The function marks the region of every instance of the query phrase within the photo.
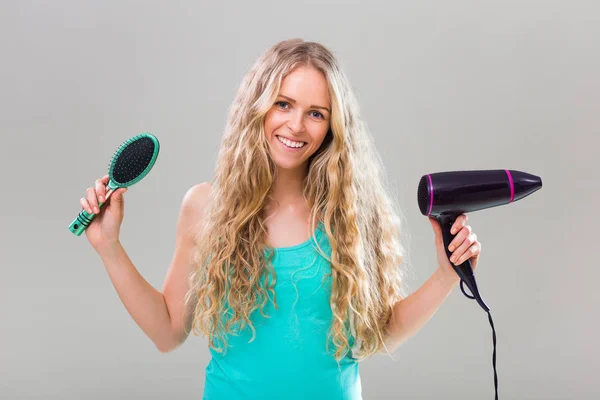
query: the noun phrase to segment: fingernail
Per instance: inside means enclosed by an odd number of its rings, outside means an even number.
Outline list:
[[[99,195],[99,201],[103,202],[104,200],[103,196],[101,195]]]

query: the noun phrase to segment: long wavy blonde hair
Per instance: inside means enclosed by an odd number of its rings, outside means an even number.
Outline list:
[[[192,331],[209,337],[209,346],[220,353],[227,349],[227,334],[248,327],[256,334],[250,316],[257,308],[264,317],[264,307],[272,298],[277,308],[274,288],[277,280],[268,252],[265,207],[272,192],[276,171],[264,131],[265,115],[275,102],[283,78],[298,65],[311,66],[322,72],[327,79],[332,108],[329,130],[321,146],[309,160],[308,174],[303,182],[303,193],[311,211],[311,223],[314,233],[317,223],[322,222],[331,246],[331,291],[330,304],[333,317],[328,337],[335,346],[335,357],[338,362],[354,347],[354,357],[360,360],[385,349],[386,329],[394,303],[403,296],[403,248],[400,238],[402,216],[390,197],[382,164],[366,126],[360,118],[358,105],[348,80],[332,53],[322,44],[294,39],[277,43],[260,56],[243,79],[230,109],[217,161],[208,208],[202,229],[197,229],[194,263],[186,303],[193,311]],[[348,328],[355,341],[352,347],[347,334]]]

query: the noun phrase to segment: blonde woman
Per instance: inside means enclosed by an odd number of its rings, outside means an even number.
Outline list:
[[[432,218],[439,268],[419,290],[403,298],[403,256],[401,219],[386,188],[384,170],[361,117],[349,82],[332,53],[321,44],[296,39],[279,42],[265,52],[245,76],[231,107],[212,183],[206,182],[190,187],[183,199],[178,220],[176,249],[162,291],[155,290],[138,272],[118,240],[125,202],[119,189],[85,233],[101,257],[119,295],[129,313],[162,353],[178,348],[192,332],[208,337],[211,359],[206,368],[203,399],[360,399],[362,390],[358,362],[377,353],[392,354],[396,348],[421,329],[460,280],[446,257],[439,225]],[[456,265],[470,257],[474,269],[482,247],[462,214],[455,223],[456,237],[451,246]],[[81,206],[91,213],[105,194],[106,175],[88,190]]]

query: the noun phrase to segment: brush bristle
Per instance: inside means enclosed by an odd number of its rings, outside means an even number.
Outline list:
[[[142,137],[130,143],[123,148],[117,156],[113,169],[113,178],[116,182],[123,183],[132,181],[144,172],[152,160],[155,149],[155,143],[148,137]]]

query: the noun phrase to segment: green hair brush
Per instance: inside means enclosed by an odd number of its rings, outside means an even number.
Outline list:
[[[106,200],[98,204],[100,209],[113,192],[119,188],[123,188],[131,186],[143,179],[150,171],[156,162],[160,148],[158,140],[155,136],[149,133],[143,133],[133,137],[122,143],[113,156],[109,165],[109,181],[107,187]],[[69,230],[78,237],[85,231],[97,214],[89,213],[86,210],[82,210],[69,226]]]

